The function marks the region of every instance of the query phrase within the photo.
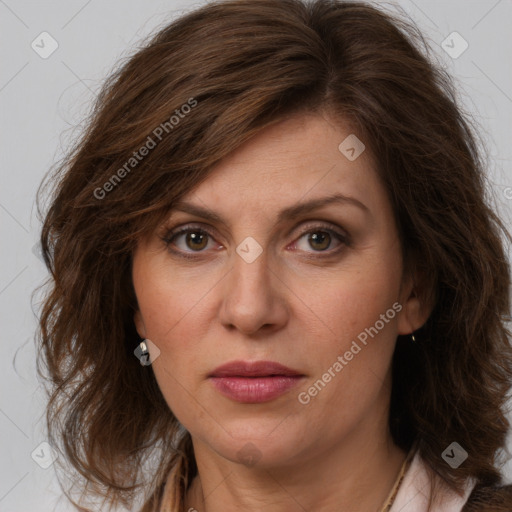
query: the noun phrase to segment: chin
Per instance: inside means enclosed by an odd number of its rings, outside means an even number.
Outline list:
[[[298,432],[296,437],[290,429],[280,429],[278,425],[284,426],[282,419],[275,419],[271,421],[262,421],[247,420],[246,424],[238,422],[237,427],[227,424],[223,425],[224,429],[220,427],[216,437],[212,438],[211,431],[200,437],[208,444],[210,448],[223,457],[233,462],[247,466],[263,469],[273,468],[293,463],[299,454],[298,450],[299,446],[302,452],[304,442],[303,435]]]

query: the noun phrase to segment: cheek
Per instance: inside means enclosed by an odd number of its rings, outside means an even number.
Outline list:
[[[201,297],[205,296],[211,286],[207,277],[196,279],[184,272],[173,272],[166,260],[167,255],[163,254],[147,260],[134,261],[133,276],[133,281],[138,303],[146,329],[147,337],[159,345],[164,343],[170,337],[176,338],[176,334],[186,323],[189,331],[186,341],[193,341],[194,337],[193,333],[194,325],[190,320],[201,308]]]
[[[351,267],[350,271],[340,273],[325,286],[322,293],[311,291],[308,296],[312,311],[319,312],[320,321],[315,321],[321,331],[309,349],[311,360],[315,361],[315,373],[313,381],[320,379],[319,387],[323,396],[317,403],[351,404],[354,408],[358,408],[357,397],[361,400],[377,392],[388,371],[397,335],[397,317],[402,305],[398,304],[400,268],[395,260],[375,254],[362,259],[358,268]],[[324,392],[322,382],[328,382]],[[309,326],[302,326],[306,331]]]
[[[172,409],[179,406],[176,402],[190,386],[188,380],[191,373],[190,368],[197,367],[197,342],[201,339],[199,323],[192,321],[201,305],[197,300],[205,294],[202,288],[206,283],[196,282],[194,287],[182,274],[170,272],[168,264],[165,260],[165,255],[149,257],[149,250],[146,254],[134,257],[134,261],[132,277],[146,337],[152,341],[159,349],[160,353],[152,366],[155,376],[167,402]]]
[[[325,339],[319,338],[315,344],[309,344],[309,359],[315,368],[305,386],[299,390],[301,403],[309,402],[304,411],[310,419],[312,428],[317,428],[321,431],[330,431],[334,437],[339,434],[339,428],[349,428],[360,421],[374,408],[381,410],[383,397],[382,393],[389,371],[397,334],[396,317],[399,306],[396,302],[395,294],[389,292],[389,288],[381,288],[379,293],[375,286],[364,286],[367,280],[363,279],[335,292],[326,300],[331,316],[329,327],[329,336]]]
[[[337,336],[346,341],[355,337],[366,329],[374,325],[379,318],[388,311],[399,298],[400,281],[400,269],[397,264],[376,254],[363,258],[357,266],[353,266],[348,270],[340,272],[324,283],[321,289],[310,286],[306,294],[308,306],[314,311],[319,311],[319,316],[325,325],[326,333]],[[395,316],[391,311],[391,324]]]

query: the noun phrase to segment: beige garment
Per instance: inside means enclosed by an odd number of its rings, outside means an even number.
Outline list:
[[[430,490],[429,479],[425,463],[417,451],[415,453],[409,468],[405,474],[389,512],[427,512]],[[462,496],[457,494],[446,486],[440,491],[444,493],[443,499],[439,504],[428,512],[460,512],[464,506],[476,483],[473,479],[468,479]]]

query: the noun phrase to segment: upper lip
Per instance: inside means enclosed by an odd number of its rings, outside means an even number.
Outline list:
[[[293,369],[287,367],[279,363],[270,361],[257,361],[253,362],[241,361],[232,361],[220,366],[210,373],[208,377],[257,377],[280,376],[302,376],[302,373]]]

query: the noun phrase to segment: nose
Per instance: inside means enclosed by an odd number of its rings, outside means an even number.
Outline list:
[[[220,321],[226,328],[231,330],[236,329],[247,335],[253,335],[261,331],[265,336],[285,326],[288,320],[288,309],[286,301],[287,288],[277,274],[269,266],[264,252],[256,260],[249,263],[236,254],[233,267],[224,280],[223,299],[220,311]]]

